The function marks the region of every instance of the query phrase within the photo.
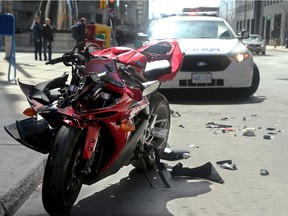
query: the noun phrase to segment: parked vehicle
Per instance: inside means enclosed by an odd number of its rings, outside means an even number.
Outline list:
[[[249,36],[249,32],[243,31],[237,36],[229,24],[223,18],[212,16],[202,16],[173,16],[160,19],[152,22],[148,30],[149,41],[173,39],[178,41],[181,49],[185,54],[183,64],[179,72],[172,81],[164,82],[161,86],[162,89],[167,89],[173,91],[176,89],[222,89],[235,93],[235,95],[247,97],[254,94],[258,88],[260,80],[260,74],[257,66],[253,60],[253,55],[241,41]]]
[[[242,41],[245,45],[251,52],[255,52],[257,54],[262,53],[264,56],[266,53],[266,43],[265,39],[263,39],[260,35],[256,34],[249,34],[251,35],[247,38],[242,40]]]
[[[163,95],[157,92],[161,82],[156,78],[172,73],[177,73],[182,63],[182,54],[176,41],[167,41],[148,45],[138,50],[122,47],[114,47],[90,53],[87,48],[83,53],[74,53],[77,46],[70,52],[65,53],[62,57],[50,61],[45,64],[54,64],[62,62],[67,66],[72,66],[72,77],[68,83],[69,73],[65,73],[61,76],[36,85],[25,84],[19,81],[19,85],[30,105],[24,112],[29,118],[18,120],[14,123],[5,127],[6,132],[23,145],[41,153],[49,154],[43,178],[42,200],[45,210],[51,215],[63,215],[69,212],[77,198],[83,184],[91,185],[115,173],[124,166],[131,164],[137,168],[146,169],[153,167],[163,152],[169,135],[170,123],[170,112],[169,103]]]

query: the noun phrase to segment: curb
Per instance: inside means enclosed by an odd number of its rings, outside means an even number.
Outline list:
[[[48,157],[43,157],[30,172],[28,172],[22,180],[13,188],[5,194],[4,195],[0,197],[0,216],[13,216],[22,205],[29,197],[32,193],[39,185],[41,182],[43,178],[45,166],[47,158]]]

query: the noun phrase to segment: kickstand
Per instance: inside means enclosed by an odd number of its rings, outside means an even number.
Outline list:
[[[155,188],[155,187],[149,177],[146,170],[147,170],[146,165],[144,161],[143,157],[139,157],[141,158],[138,158],[138,162],[145,175],[145,176],[149,183],[151,187]]]
[[[162,172],[162,170],[161,165],[159,152],[157,148],[154,148],[155,157],[156,167],[157,167],[157,171],[162,181],[166,187],[166,188],[170,188],[170,186],[166,179],[165,178]]]

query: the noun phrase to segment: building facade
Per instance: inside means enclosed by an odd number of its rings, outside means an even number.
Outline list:
[[[35,15],[40,15],[43,21],[48,16],[51,20],[51,24],[57,27],[59,31],[69,31],[72,24],[76,22],[79,18],[84,17],[86,18],[88,23],[111,24],[111,20],[114,25],[124,25],[134,31],[147,29],[148,24],[148,16],[149,0],[137,0],[139,1],[131,0],[104,0],[105,7],[100,4],[104,2],[100,0],[89,0],[91,1],[83,0],[44,0],[34,1],[2,0],[0,3],[0,13],[7,13],[8,7],[10,12],[15,16],[16,22],[16,32],[26,31],[31,30]]]
[[[276,40],[278,45],[284,45],[286,40],[288,37],[288,1],[282,0],[227,0],[225,1],[221,0],[220,8],[220,15],[225,18],[226,18],[236,32],[240,32],[241,30],[246,29],[252,34],[259,34],[272,46]]]

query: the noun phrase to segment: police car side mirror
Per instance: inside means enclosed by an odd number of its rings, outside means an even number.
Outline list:
[[[241,39],[245,39],[249,38],[249,32],[247,30],[243,30],[239,33],[238,34],[238,38]]]

